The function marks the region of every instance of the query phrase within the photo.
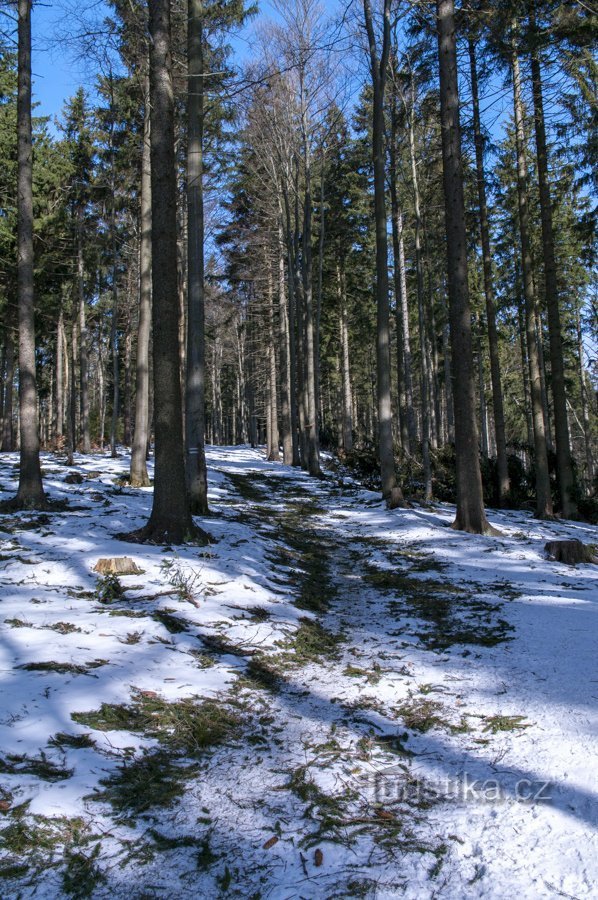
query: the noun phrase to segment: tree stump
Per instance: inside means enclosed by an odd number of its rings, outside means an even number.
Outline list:
[[[596,563],[597,561],[593,548],[583,544],[582,542],[576,539],[570,540],[560,540],[550,541],[545,544],[545,551],[549,558],[568,565],[574,565],[580,563]]]
[[[124,575],[132,575],[143,574],[143,572],[130,557],[123,557],[119,558],[100,558],[94,567],[93,571],[103,575],[108,575],[110,574],[119,576]]]

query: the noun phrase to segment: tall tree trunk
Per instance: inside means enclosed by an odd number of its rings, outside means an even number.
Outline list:
[[[278,383],[276,357],[274,310],[274,292],[271,260],[269,257],[267,263],[267,306],[268,328],[268,388],[267,392],[268,396],[269,423],[268,436],[268,460],[273,461],[279,461],[280,457],[279,441],[278,418],[277,387]]]
[[[404,377],[407,412],[407,423],[410,452],[413,453],[417,443],[417,428],[413,400],[412,361],[409,314],[404,243],[404,230],[402,213],[399,207],[397,224],[398,232],[398,255],[399,266],[401,333],[403,345]]]
[[[123,419],[123,442],[126,447],[131,447],[132,439],[131,418],[132,420],[132,342],[131,319],[131,311],[129,306],[127,311],[127,315],[124,346],[125,346],[124,357],[124,374]],[[131,297],[133,292],[131,290],[128,295]]]
[[[577,344],[582,413],[584,444],[586,463],[586,473],[588,484],[592,486],[594,478],[594,463],[592,449],[592,437],[590,427],[588,396],[586,379],[583,362],[583,343],[580,311],[578,307],[576,314]]]
[[[293,434],[291,410],[291,393],[292,389],[290,359],[290,345],[289,318],[286,292],[285,257],[285,250],[282,226],[279,226],[278,241],[278,297],[279,319],[280,362],[281,374],[281,415],[283,454],[283,460],[286,465],[293,465]]]
[[[396,92],[393,92],[391,115],[390,166],[390,185],[393,256],[393,272],[395,303],[395,314],[397,342],[397,388],[399,412],[399,423],[402,449],[410,455],[415,442],[411,440],[411,419],[414,425],[414,416],[412,406],[413,401],[409,376],[407,372],[405,353],[409,340],[409,335],[405,341],[403,315],[403,301],[404,255],[402,228],[402,213],[398,202],[396,157],[397,153],[397,129]]]
[[[532,41],[531,62],[532,88],[539,188],[546,307],[548,316],[549,341],[557,465],[557,474],[562,514],[569,518],[577,516],[577,508],[573,493],[575,487],[567,416],[561,321],[559,301],[552,208],[550,190],[543,96],[542,77],[539,54],[535,41],[537,34],[535,14],[535,0],[531,0],[529,18]]]
[[[292,447],[293,453],[292,466],[301,466],[301,458],[299,442],[299,417],[298,398],[297,347],[297,302],[294,255],[294,247],[292,233],[290,200],[287,186],[283,185],[284,214],[285,222],[284,228],[285,234],[287,261],[288,308],[289,348],[288,356],[289,360],[290,395],[291,429],[293,442]]]
[[[454,401],[457,501],[457,515],[452,527],[474,533],[488,533],[492,530],[485,516],[479,457],[475,401],[475,394],[467,261],[467,246],[463,184],[455,28],[453,0],[437,0],[438,54],[439,58],[443,170],[447,247],[450,331],[454,374],[453,389]]]
[[[19,386],[20,454],[19,483],[15,502],[18,507],[37,508],[44,506],[46,502],[42,481],[39,453],[40,449],[35,360],[33,212],[32,166],[31,79],[31,0],[18,0],[18,94],[17,103],[18,207],[17,212],[19,352]]]
[[[423,262],[422,255],[422,226],[421,209],[415,150],[414,117],[415,96],[413,92],[409,114],[409,143],[415,219],[416,284],[417,288],[419,336],[420,342],[420,386],[422,437],[422,453],[425,499],[429,501],[432,497],[432,479],[430,455],[430,417],[429,374],[427,344],[425,312]]]
[[[429,369],[430,373],[430,393],[433,398],[433,405],[434,419],[431,440],[433,449],[437,449],[438,445],[442,443],[442,412],[441,395],[439,383],[439,362],[437,341],[436,318],[434,303],[431,273],[428,266],[427,280],[428,284],[428,310],[431,336],[429,337],[430,359]]]
[[[322,153],[320,180],[320,226],[318,242],[318,263],[316,307],[314,337],[314,371],[316,418],[318,434],[320,430],[322,420],[321,407],[321,384],[320,355],[319,351],[320,345],[323,280],[324,248],[325,242],[325,148]]]
[[[177,275],[177,192],[174,145],[174,99],[172,79],[170,10],[169,0],[149,0],[150,47],[152,242],[153,351],[155,444],[155,479],[152,511],[147,526],[132,535],[132,539],[160,543],[178,543],[200,536],[191,518],[186,482],[182,416],[179,337],[179,305]]]
[[[110,438],[111,456],[114,459],[117,455],[116,446],[120,397],[119,384],[119,364],[117,331],[118,309],[118,292],[116,262],[113,267],[112,280],[112,304],[110,338],[110,346],[112,365],[112,387],[113,399]],[[116,254],[116,243],[114,240],[113,245],[113,254]]]
[[[298,161],[295,165],[294,206],[294,225],[292,235],[292,249],[295,314],[295,352],[297,387],[298,411],[299,453],[301,468],[308,470],[308,453],[307,430],[308,414],[307,391],[307,344],[304,289],[301,276],[300,245],[300,231],[301,233],[299,204],[300,190]]]
[[[510,488],[507,458],[503,399],[496,318],[496,308],[492,267],[492,260],[484,165],[484,142],[481,127],[477,67],[474,42],[471,35],[468,40],[473,106],[473,117],[476,163],[476,173],[482,250],[487,327],[489,347],[493,413],[496,441],[499,501],[502,506]]]
[[[80,379],[80,411],[81,449],[84,454],[90,453],[91,449],[89,414],[89,381],[88,372],[89,366],[85,298],[84,269],[83,240],[83,207],[79,206],[77,213],[77,277],[79,316],[79,357]]]
[[[6,367],[7,339],[7,326],[5,320],[4,327],[4,331],[2,349],[2,354],[0,360],[0,435],[2,434],[4,422],[4,410],[6,387],[5,375]]]
[[[542,405],[547,450],[553,453],[554,447],[552,436],[551,422],[547,384],[547,380],[544,349],[544,330],[538,302],[538,297],[535,278],[533,280],[532,287],[533,291],[534,307],[534,317],[538,352]]]
[[[305,183],[303,213],[302,246],[302,293],[304,317],[305,395],[305,411],[306,419],[305,426],[307,457],[307,468],[310,475],[319,476],[321,472],[319,454],[318,414],[316,396],[316,355],[317,351],[313,304],[312,273],[312,215],[311,174],[311,152],[307,118],[307,102],[304,98],[305,87],[302,83],[302,134],[304,154],[304,179]]]
[[[63,364],[64,356],[63,349],[65,341],[64,332],[64,312],[61,305],[58,322],[56,336],[55,367],[55,379],[56,383],[55,396],[55,446],[57,450],[61,450],[63,442],[64,412],[64,377]]]
[[[14,327],[12,314],[7,320],[5,335],[5,346],[6,352],[5,365],[4,402],[1,446],[1,452],[12,452],[14,448],[13,398],[14,390],[15,350]]]
[[[185,428],[187,480],[192,514],[208,515],[207,476],[205,450],[205,396],[204,279],[204,209],[203,186],[204,92],[204,48],[203,28],[204,0],[188,0],[188,87],[187,214],[187,272],[188,276],[187,295],[187,346]]]
[[[353,449],[352,392],[351,388],[348,319],[344,267],[337,263],[337,277],[339,308],[339,339],[341,355],[341,379],[342,401],[342,445],[346,454]]]
[[[531,398],[531,393],[529,383],[529,366],[527,350],[527,342],[525,318],[525,299],[523,296],[518,303],[517,311],[520,339],[520,348],[522,371],[523,392],[524,414],[526,423],[527,441],[528,448],[531,450],[534,441],[533,434],[533,420]]]
[[[442,296],[444,320],[443,331],[444,378],[446,413],[447,439],[450,444],[454,443],[455,436],[454,431],[454,414],[453,387],[453,382],[451,358],[449,314],[447,308],[445,291],[443,289],[440,296]]]
[[[374,173],[374,190],[376,249],[376,295],[377,317],[376,350],[378,424],[378,445],[383,496],[391,507],[398,505],[402,500],[402,493],[396,481],[392,427],[389,303],[387,231],[384,132],[384,100],[390,44],[390,28],[391,0],[384,0],[382,45],[379,58],[378,53],[370,0],[363,0],[365,22],[368,39],[373,92],[372,143],[372,156]]]
[[[71,339],[67,348],[65,345],[65,355],[68,361],[67,374],[67,408],[66,435],[67,465],[72,466],[74,463],[74,454],[76,446],[76,355],[77,333],[77,322],[75,317],[72,322],[71,331]]]
[[[552,516],[553,511],[550,487],[545,428],[543,411],[540,369],[535,321],[535,306],[532,264],[529,233],[529,215],[527,193],[527,165],[525,151],[525,134],[519,62],[514,42],[511,57],[513,80],[513,88],[517,157],[517,180],[520,236],[526,324],[527,346],[533,425],[536,479],[536,515],[541,518]]]
[[[487,460],[489,457],[489,449],[488,420],[485,387],[485,378],[482,339],[482,324],[479,316],[476,316],[476,321],[478,334],[477,347],[478,375],[478,387],[480,411],[481,437],[481,453]]]
[[[130,479],[131,485],[139,487],[146,486],[150,483],[147,470],[146,459],[149,436],[149,345],[150,339],[152,307],[151,292],[151,231],[152,227],[151,212],[151,158],[149,85],[145,84],[144,123],[142,157],[140,212],[140,244],[139,317],[136,366],[135,422],[131,462]]]

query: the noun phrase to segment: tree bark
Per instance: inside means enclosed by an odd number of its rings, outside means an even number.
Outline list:
[[[321,476],[319,456],[319,442],[316,391],[316,355],[317,351],[313,304],[312,273],[312,206],[311,183],[311,152],[307,116],[307,101],[304,95],[306,89],[302,80],[301,92],[302,102],[302,135],[304,151],[304,178],[305,184],[303,210],[302,251],[302,293],[304,320],[305,394],[305,436],[307,455],[307,468],[310,475]]]
[[[325,219],[325,147],[322,151],[320,181],[320,226],[318,242],[318,263],[316,307],[314,337],[314,366],[315,400],[317,429],[319,434],[322,420],[321,407],[321,393],[320,348],[323,281],[323,269],[326,226]]]
[[[208,515],[207,476],[205,452],[205,410],[204,263],[203,143],[204,137],[204,65],[203,28],[204,0],[188,0],[188,88],[187,211],[187,343],[185,429],[187,482],[192,514]]]
[[[4,386],[4,400],[1,447],[1,452],[12,452],[14,448],[13,398],[14,388],[15,353],[15,343],[13,329],[14,325],[12,315],[7,322],[5,332],[5,348],[6,352],[5,363],[5,370],[6,374]]]
[[[479,214],[483,263],[484,285],[492,390],[492,400],[496,442],[499,502],[503,505],[510,488],[507,458],[503,399],[496,318],[496,308],[492,267],[492,257],[486,191],[486,181],[484,167],[484,141],[481,128],[477,68],[474,43],[471,35],[468,40],[473,106],[473,117]]]
[[[519,62],[514,42],[511,56],[516,137],[518,202],[523,282],[524,289],[527,347],[533,426],[536,480],[536,515],[541,518],[552,517],[553,511],[549,475],[542,397],[540,369],[535,321],[535,307],[532,264],[529,233],[529,215],[527,195],[527,165],[525,151],[525,136]]]
[[[269,425],[268,434],[268,461],[279,461],[280,457],[278,419],[277,387],[278,383],[276,357],[274,310],[274,293],[271,261],[269,258],[267,264],[267,304],[268,338],[268,392]]]
[[[383,496],[391,506],[399,505],[403,498],[396,479],[392,427],[389,302],[387,225],[385,190],[384,101],[390,45],[390,22],[391,0],[384,0],[382,45],[379,58],[378,53],[370,0],[363,0],[365,24],[368,40],[373,93],[372,137],[372,157],[374,173],[374,191],[376,246],[376,295],[377,317],[376,350],[378,429],[378,446]]]
[[[351,387],[349,341],[348,318],[344,268],[337,263],[337,277],[339,308],[339,327],[340,331],[339,338],[341,357],[342,413],[342,445],[345,453],[351,452],[353,445],[352,393]]]
[[[422,256],[422,224],[420,198],[415,151],[414,114],[415,97],[413,93],[409,113],[409,143],[415,219],[416,284],[417,288],[419,337],[420,341],[420,389],[422,436],[422,455],[424,482],[424,496],[427,501],[432,500],[432,478],[430,456],[430,440],[429,375],[425,312],[423,263]]]
[[[67,348],[65,345],[65,356],[67,360],[67,408],[66,435],[67,465],[71,467],[74,463],[74,455],[76,443],[76,354],[77,332],[77,321],[74,317],[71,327],[71,339]]]
[[[177,192],[174,145],[174,99],[172,78],[170,9],[169,0],[149,0],[150,47],[151,157],[152,227],[153,366],[154,372],[155,476],[152,511],[147,526],[129,536],[131,540],[176,544],[201,536],[192,521],[186,484],[180,370],[178,281],[177,276]]]
[[[475,402],[475,394],[467,261],[467,247],[463,185],[454,9],[454,0],[437,0],[437,25],[440,84],[443,172],[447,244],[450,331],[452,353],[457,495],[457,513],[453,528],[475,533],[488,533],[492,530],[485,516],[479,457]]]
[[[297,355],[297,305],[293,238],[292,233],[290,199],[287,187],[283,186],[283,193],[285,224],[284,226],[286,246],[287,264],[289,349],[288,355],[289,363],[290,395],[291,429],[292,435],[292,465],[297,467],[301,465],[301,458],[299,442],[299,425]]]
[[[594,478],[594,463],[592,449],[592,438],[590,424],[588,397],[588,392],[583,361],[583,343],[580,311],[578,307],[576,314],[577,345],[581,402],[583,427],[584,444],[586,463],[586,473],[588,485],[592,486]]]
[[[143,487],[150,484],[147,468],[146,459],[149,436],[149,347],[152,311],[151,288],[151,159],[149,88],[146,84],[145,93],[144,124],[142,154],[140,213],[140,250],[139,317],[136,366],[135,422],[131,460],[130,481],[132,486]]]
[[[31,0],[18,0],[18,92],[17,105],[18,187],[17,232],[18,265],[19,374],[20,460],[18,489],[15,501],[16,507],[39,508],[46,504],[42,480],[39,454],[40,448],[35,359],[33,211],[32,162],[31,81]]]
[[[84,454],[90,453],[91,449],[89,414],[89,379],[88,372],[89,366],[85,298],[83,239],[83,208],[80,204],[77,213],[77,278],[79,313],[79,357],[80,379],[80,411],[81,449]]]
[[[399,408],[399,422],[402,448],[407,454],[411,454],[416,443],[415,423],[411,377],[410,339],[408,318],[402,211],[398,202],[396,158],[397,154],[397,132],[396,91],[393,95],[391,114],[390,169],[391,220],[393,251],[393,271],[395,302],[395,312],[397,343],[397,377]]]
[[[55,363],[55,379],[56,383],[55,392],[55,446],[57,450],[61,450],[63,441],[64,413],[64,400],[63,347],[65,342],[64,333],[64,312],[61,306],[57,325],[56,338]]]
[[[557,276],[552,208],[550,190],[543,96],[542,76],[538,49],[534,41],[536,35],[535,2],[531,0],[529,18],[532,38],[531,61],[532,88],[539,188],[546,307],[548,316],[549,341],[557,466],[557,474],[562,514],[568,518],[577,516],[577,508],[573,493],[575,485],[571,455],[570,439],[567,415],[561,321]]]
[[[279,318],[280,361],[281,375],[281,417],[283,452],[283,462],[287,465],[293,465],[293,434],[291,410],[291,393],[292,389],[290,359],[290,345],[289,318],[286,292],[285,257],[285,250],[282,227],[280,225],[278,236],[278,296]]]

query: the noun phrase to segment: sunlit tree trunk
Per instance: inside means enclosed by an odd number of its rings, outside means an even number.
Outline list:
[[[280,363],[281,373],[281,417],[283,452],[283,460],[286,465],[293,465],[293,442],[294,444],[291,410],[291,402],[292,382],[291,378],[289,317],[286,288],[285,259],[284,255],[285,251],[283,234],[281,225],[278,236],[278,298],[279,320]]]
[[[204,94],[203,0],[188,0],[188,77],[187,116],[188,136],[187,163],[187,344],[185,427],[187,480],[192,514],[208,515],[207,478],[205,451],[205,398],[204,279],[204,214],[203,181]]]
[[[152,219],[152,286],[155,454],[155,477],[152,512],[146,526],[132,535],[130,539],[159,543],[179,543],[194,538],[207,538],[194,525],[191,517],[186,483],[182,415],[179,334],[179,304],[177,274],[177,191],[174,146],[174,98],[172,80],[170,13],[169,0],[149,0],[150,42],[151,157]]]
[[[18,89],[17,112],[18,198],[17,204],[18,298],[19,341],[19,397],[20,451],[19,484],[15,502],[18,507],[37,508],[44,506],[46,502],[42,481],[39,453],[40,448],[35,358],[33,210],[31,92],[31,0],[18,0]]]
[[[489,533],[491,529],[485,515],[479,457],[475,396],[467,259],[467,245],[463,183],[454,9],[454,0],[436,0],[440,86],[443,172],[447,245],[450,330],[452,353],[455,431],[457,514],[453,527],[473,533]]]
[[[594,477],[594,463],[592,449],[592,437],[590,427],[589,407],[588,398],[588,389],[583,361],[583,343],[580,312],[577,308],[576,315],[577,343],[578,359],[582,415],[584,438],[584,444],[586,463],[586,474],[588,483],[592,486]]]
[[[63,360],[64,360],[63,349],[65,341],[64,334],[64,312],[61,306],[57,327],[56,336],[55,375],[56,388],[55,386],[55,423],[54,436],[56,449],[62,449],[64,420],[64,383]]]
[[[5,332],[5,348],[6,352],[5,365],[4,401],[1,446],[1,452],[12,452],[14,448],[13,400],[15,364],[15,345],[13,316],[7,317]]]
[[[532,265],[529,232],[529,215],[527,193],[527,165],[525,151],[525,136],[519,62],[514,43],[511,58],[513,78],[513,89],[517,155],[517,180],[522,269],[525,304],[525,319],[533,427],[536,478],[536,515],[541,518],[552,516],[553,511],[550,487],[545,428],[542,399],[541,378],[535,319],[535,308]]]
[[[337,263],[337,285],[339,308],[339,326],[341,393],[342,398],[341,421],[342,447],[346,453],[351,451],[353,447],[353,436],[352,397],[350,367],[349,340],[348,317],[345,278],[343,267]]]
[[[422,453],[424,484],[424,495],[426,500],[430,500],[432,496],[432,480],[430,454],[430,411],[429,378],[426,327],[422,249],[422,225],[420,197],[417,171],[415,147],[414,120],[414,109],[415,99],[413,95],[409,113],[409,144],[415,220],[416,285],[417,289],[419,337],[420,343],[420,389],[422,436]]]
[[[81,449],[84,454],[88,454],[91,450],[91,445],[89,415],[89,380],[88,371],[89,365],[86,314],[84,272],[83,243],[83,207],[79,206],[77,213],[77,275],[79,326],[79,357],[80,411],[80,427]]]
[[[151,167],[149,85],[145,84],[144,126],[143,135],[140,206],[139,317],[137,345],[136,370],[135,420],[131,461],[130,480],[132,485],[140,487],[149,485],[146,459],[149,436],[149,349],[151,325]]]
[[[381,50],[379,56],[370,0],[363,0],[364,16],[368,41],[373,92],[372,153],[374,173],[374,190],[376,249],[376,297],[377,315],[376,348],[378,426],[378,446],[383,496],[392,507],[402,502],[402,493],[396,482],[392,427],[389,303],[388,260],[384,131],[384,101],[390,45],[391,9],[391,0],[384,0],[383,15],[383,32]]]
[[[473,107],[473,118],[476,162],[476,173],[483,265],[485,299],[492,388],[492,402],[496,441],[499,499],[502,505],[510,488],[507,458],[502,385],[496,319],[496,308],[492,268],[492,259],[486,191],[486,178],[484,168],[484,144],[481,126],[477,69],[474,41],[470,36],[468,41]]]
[[[541,66],[537,47],[532,42],[531,62],[532,88],[539,188],[546,308],[548,316],[551,380],[554,417],[558,483],[562,514],[568,518],[577,515],[577,506],[573,495],[574,481],[567,414],[560,310],[551,197],[550,192]],[[531,0],[529,16],[532,40],[537,36],[534,4]]]
[[[268,440],[268,460],[277,462],[280,458],[278,420],[278,412],[277,391],[278,381],[275,338],[274,305],[274,292],[271,259],[267,263],[267,302],[268,346],[267,361],[268,371],[267,375],[268,383],[268,403],[269,417]]]

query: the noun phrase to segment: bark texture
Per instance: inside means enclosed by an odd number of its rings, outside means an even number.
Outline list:
[[[475,533],[488,533],[492,530],[485,516],[479,458],[475,402],[475,393],[467,262],[467,252],[461,147],[454,10],[453,0],[437,0],[437,26],[440,78],[441,118],[448,271],[449,312],[453,373],[457,498],[457,513],[453,528]]]
[[[473,117],[479,214],[483,264],[484,287],[491,374],[493,412],[495,429],[497,460],[499,499],[502,506],[510,488],[507,457],[501,374],[498,343],[498,332],[496,322],[496,308],[492,267],[492,259],[484,166],[484,144],[480,119],[478,81],[474,42],[471,36],[468,41],[473,107]]]
[[[152,274],[155,452],[155,480],[152,512],[147,525],[129,539],[158,543],[181,543],[199,536],[191,517],[186,483],[182,419],[179,336],[179,305],[177,275],[177,237],[176,178],[174,144],[174,101],[172,76],[170,15],[169,0],[149,0],[150,44],[152,239]]]
[[[19,483],[16,498],[16,506],[28,508],[41,508],[46,502],[42,481],[39,454],[40,449],[35,358],[33,210],[32,167],[31,80],[31,0],[18,0],[18,96],[17,105],[18,155],[18,233],[17,237],[18,255],[19,382],[20,452]]]
[[[187,482],[192,514],[208,515],[207,478],[205,451],[205,398],[204,279],[204,224],[203,169],[204,95],[203,0],[188,0],[188,86],[187,215],[187,326],[187,350],[185,424]]]
[[[577,508],[573,494],[575,485],[571,455],[570,438],[567,413],[560,310],[551,197],[550,193],[541,65],[537,47],[532,43],[531,62],[532,88],[539,188],[546,307],[548,318],[551,379],[553,401],[558,483],[562,514],[567,517],[577,516]],[[536,35],[536,25],[534,5],[532,0],[530,12],[530,26],[533,39]]]
[[[514,108],[516,131],[518,201],[523,283],[525,303],[525,320],[532,414],[536,481],[536,515],[541,518],[553,516],[553,509],[550,485],[542,395],[541,375],[535,319],[535,304],[532,263],[529,230],[529,214],[527,194],[527,165],[525,149],[525,134],[519,62],[515,46],[513,46],[511,61],[512,65]]]
[[[385,168],[384,115],[384,99],[390,48],[391,0],[384,0],[383,17],[383,34],[380,55],[377,47],[370,0],[363,0],[364,15],[368,41],[373,92],[372,151],[374,174],[375,227],[376,239],[376,290],[377,324],[376,353],[378,429],[378,443],[383,497],[392,505],[398,505],[402,497],[396,481],[392,427],[389,302],[388,257]]]
[[[146,94],[142,156],[140,215],[140,254],[139,311],[136,369],[135,421],[131,461],[130,480],[132,485],[137,487],[148,486],[150,482],[148,474],[146,461],[149,438],[149,347],[151,324],[151,185],[149,85],[146,85]]]

